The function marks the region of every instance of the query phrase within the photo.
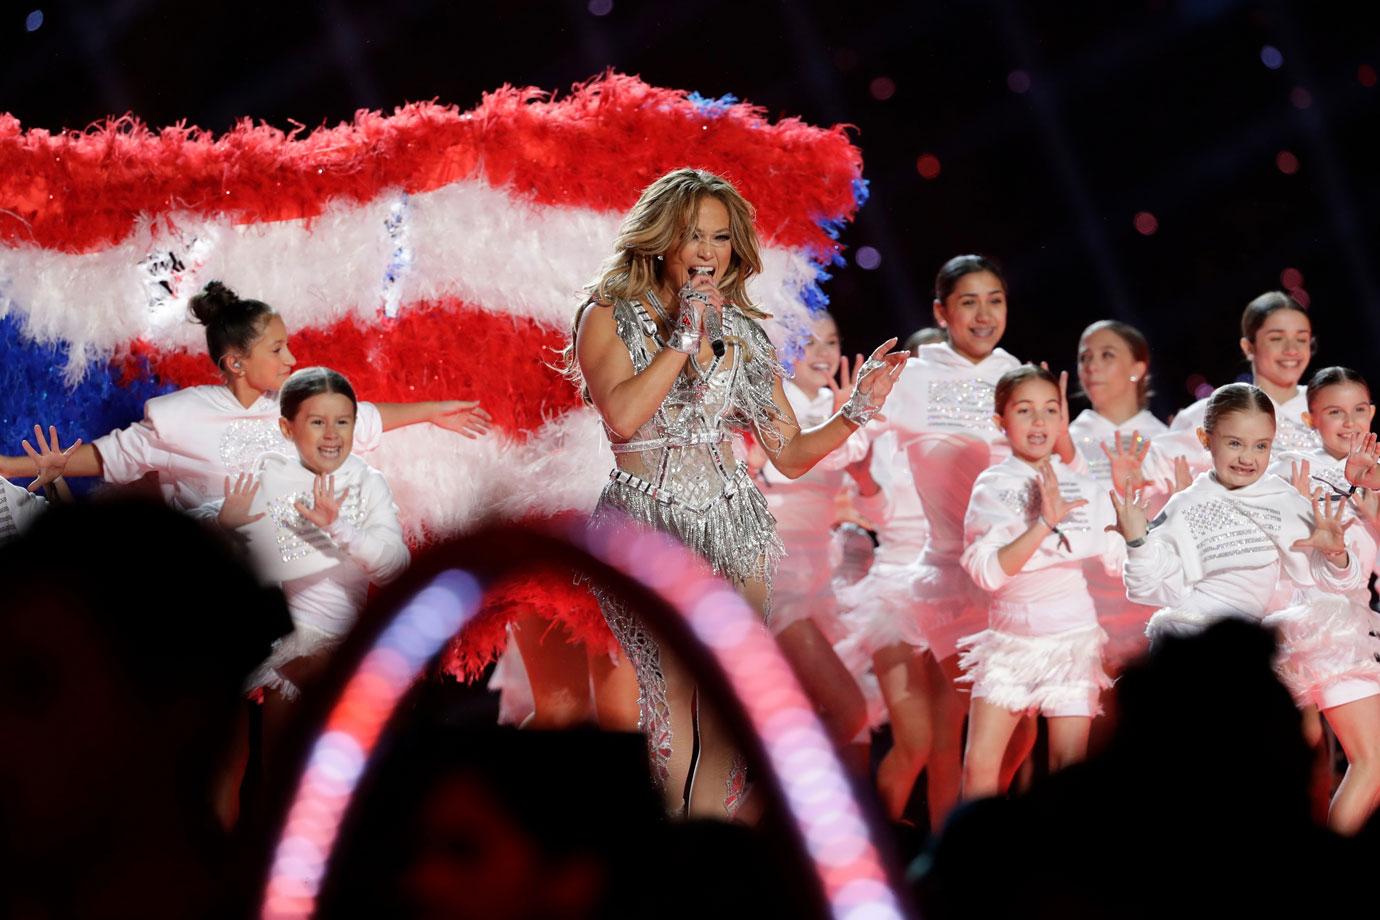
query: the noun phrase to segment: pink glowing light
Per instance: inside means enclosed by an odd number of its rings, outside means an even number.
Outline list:
[[[664,534],[637,529],[573,530],[565,535],[596,558],[653,591],[683,617],[693,633],[717,659],[765,747],[767,757],[835,916],[846,920],[897,920],[904,917],[845,771],[823,727],[785,659],[751,607],[682,546]],[[342,691],[312,749],[278,842],[261,910],[264,920],[304,920],[312,915],[322,878],[350,799],[392,711],[433,656],[477,612],[483,593],[475,577],[459,569],[443,572],[399,610]]]

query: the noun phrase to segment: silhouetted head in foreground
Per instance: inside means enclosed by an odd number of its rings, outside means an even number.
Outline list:
[[[226,543],[181,514],[149,500],[118,499],[51,509],[26,533],[0,549],[0,722],[0,844],[11,879],[7,915],[33,907],[41,914],[170,916],[196,909],[206,913],[221,843],[211,807],[211,781],[242,704],[242,681],[289,625],[280,593],[262,589]]]
[[[1119,720],[1107,752],[1049,778],[1022,797],[975,802],[955,814],[920,874],[918,891],[930,917],[1145,917],[1165,915],[1270,914],[1297,909],[1316,914],[1353,903],[1358,893],[1360,848],[1316,825],[1309,812],[1310,753],[1302,734],[1300,713],[1273,672],[1274,636],[1252,623],[1228,619],[1195,636],[1160,640],[1145,659],[1127,669],[1117,686]]]

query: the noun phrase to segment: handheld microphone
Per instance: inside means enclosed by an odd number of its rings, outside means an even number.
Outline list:
[[[725,350],[722,329],[722,321],[718,310],[706,305],[706,311],[704,315],[704,323],[705,333],[710,342],[713,353],[716,357],[723,357]],[[705,266],[694,266],[689,270],[692,277],[700,275],[712,276],[714,272],[712,268]]]

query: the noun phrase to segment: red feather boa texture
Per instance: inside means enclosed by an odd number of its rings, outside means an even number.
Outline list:
[[[463,394],[466,399],[477,399],[493,415],[496,425],[520,441],[548,420],[580,405],[578,389],[555,369],[568,334],[528,319],[487,312],[450,299],[438,302],[413,304],[398,318],[365,328],[350,318],[330,327],[293,330],[290,344],[300,366],[325,365],[342,372],[362,398],[378,402],[411,402],[444,394]],[[122,360],[125,380],[144,375],[144,363],[157,377],[182,387],[221,381],[213,365],[202,350],[162,352],[137,343]]]
[[[563,99],[538,89],[506,86],[489,94],[470,112],[433,103],[409,103],[389,115],[362,110],[347,124],[289,133],[245,119],[223,137],[182,123],[155,132],[129,115],[77,132],[24,131],[16,118],[0,113],[0,241],[11,246],[30,244],[73,252],[86,252],[120,241],[131,232],[140,215],[157,216],[183,211],[245,223],[314,217],[332,200],[365,202],[392,188],[421,193],[473,176],[539,203],[618,212],[630,207],[645,184],[671,169],[688,164],[726,175],[757,208],[759,229],[776,246],[805,248],[821,259],[838,249],[815,221],[851,218],[856,210],[852,182],[861,176],[861,156],[842,126],[822,130],[790,117],[771,123],[759,107],[740,103],[707,114],[688,100],[687,92],[650,86],[635,77],[611,73],[577,86]]]
[[[600,608],[587,587],[575,584],[573,571],[565,568],[547,567],[524,573],[499,582],[488,589],[479,613],[466,629],[448,643],[440,658],[440,668],[465,683],[481,677],[486,668],[502,654],[506,648],[508,623],[522,616],[533,614],[547,620],[561,623],[577,641],[584,643],[591,650],[609,652],[616,650],[617,645],[603,618]]]

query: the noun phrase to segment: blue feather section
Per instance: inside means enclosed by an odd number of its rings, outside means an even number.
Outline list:
[[[109,363],[93,363],[77,386],[69,388],[63,376],[69,352],[66,345],[38,344],[25,336],[14,314],[0,319],[0,352],[5,358],[0,364],[0,454],[21,455],[21,440],[32,439],[34,424],[56,425],[64,446],[80,435],[86,442],[142,419],[144,403],[150,398],[170,392],[178,387],[155,380],[147,370],[127,385],[121,385],[122,371]],[[84,481],[75,478],[71,483],[79,492]]]
[[[740,101],[735,95],[729,94],[716,98],[705,97],[698,93],[692,91],[687,97],[700,113],[708,117],[718,117]]]

